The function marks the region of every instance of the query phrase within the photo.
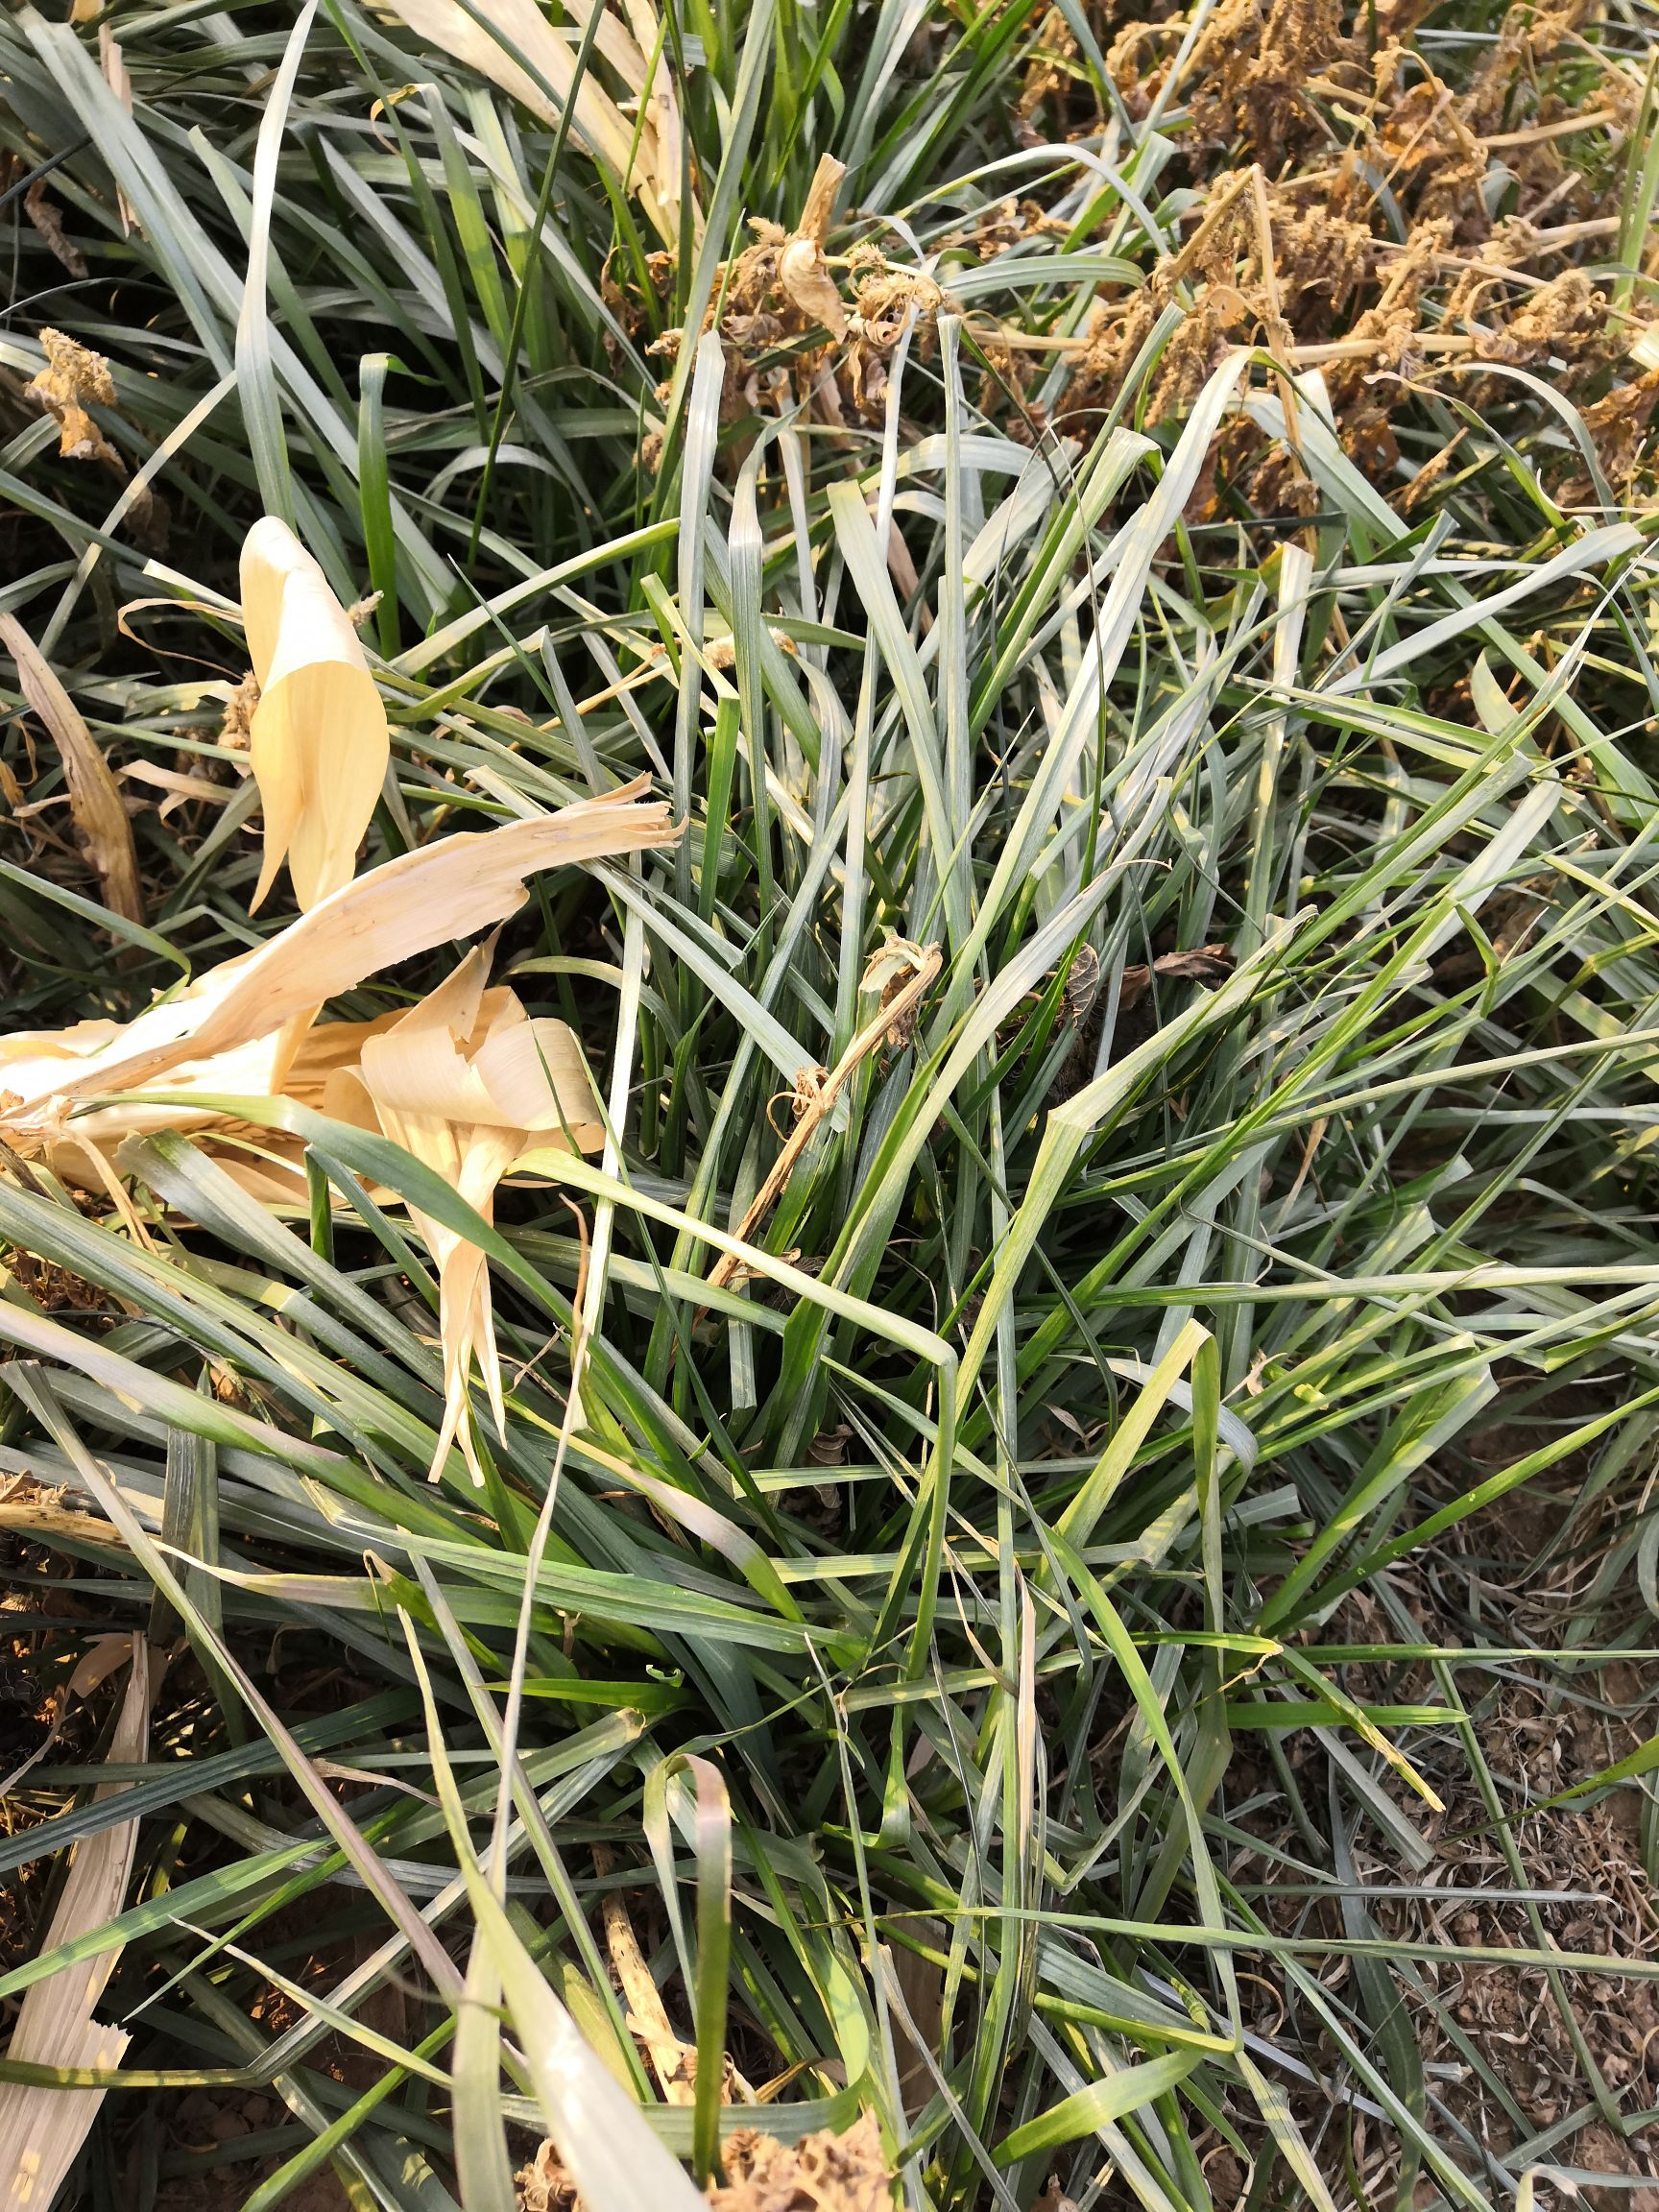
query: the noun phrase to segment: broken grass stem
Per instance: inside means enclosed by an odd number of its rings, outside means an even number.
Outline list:
[[[942,954],[937,945],[924,949],[888,946],[871,962],[866,977],[900,951],[911,966],[913,972],[883,1002],[876,1015],[851,1041],[834,1067],[809,1091],[799,1077],[798,1098],[805,1094],[796,1124],[773,1166],[733,1233],[739,1242],[748,1242],[782,1193],[815,1132],[858,1067],[890,1032],[902,1029],[942,967]],[[729,1251],[718,1258],[708,1279],[711,1287],[725,1287],[740,1270],[742,1262]]]

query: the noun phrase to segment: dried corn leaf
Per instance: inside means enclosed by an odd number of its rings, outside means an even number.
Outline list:
[[[283,521],[268,515],[249,531],[241,557],[241,591],[246,637],[260,695],[251,724],[251,764],[261,794],[265,854],[252,906],[260,906],[285,857],[300,907],[309,909],[352,879],[357,850],[382,789],[391,751],[385,711],[355,629],[319,565]]]
[[[96,2117],[106,2092],[95,2088],[63,2089],[0,2082],[0,2173],[8,2176],[8,2203],[46,2212]],[[45,2067],[115,2069],[130,2040],[126,2032],[99,2024],[95,2009],[120,1953],[112,1949],[33,1984],[24,1995],[7,2053],[8,2059]],[[121,1911],[133,1859],[138,1822],[127,1820],[82,1839],[74,1847],[59,1905],[40,1947],[48,1951],[107,1924]],[[108,1754],[112,1765],[140,1763],[146,1755],[151,1696],[151,1666],[148,1645],[136,1635],[132,1640],[132,1672]],[[100,1788],[98,1798],[131,1787],[130,1783]]]
[[[0,613],[0,638],[14,660],[23,695],[51,736],[62,760],[71,812],[98,877],[104,902],[112,911],[139,924],[144,916],[131,825],[113,774],[83,718],[57,677],[14,616]]]
[[[495,1188],[532,1145],[593,1150],[603,1145],[604,1130],[577,1041],[564,1022],[531,1019],[510,989],[485,989],[490,955],[482,948],[471,952],[448,979],[407,1014],[361,1041],[357,1069],[343,1069],[327,1088],[327,1111],[374,1128],[441,1175],[487,1221],[493,1220]],[[439,1267],[445,1410],[431,1470],[435,1479],[457,1438],[475,1481],[484,1481],[467,1415],[468,1383],[476,1360],[498,1430],[504,1429],[505,1415],[486,1258],[473,1243],[413,1206],[410,1216]]]
[[[479,834],[460,834],[398,856],[351,882],[257,949],[213,970],[185,991],[125,1024],[89,1021],[57,1032],[20,1032],[0,1040],[0,1135],[24,1154],[100,1149],[143,1127],[198,1125],[205,1109],[191,1109],[187,1096],[271,1094],[284,1089],[291,1054],[303,1066],[302,1039],[284,1027],[321,1002],[349,991],[381,969],[502,922],[523,904],[525,879],[541,870],[674,842],[665,805],[636,803],[645,778],[610,795]],[[146,1107],[126,1101],[70,1120],[75,1108],[94,1098],[156,1084],[164,1076],[168,1092],[187,1094],[181,1106]]]
[[[679,109],[659,16],[651,0],[624,0],[640,61],[638,74],[624,69],[625,81],[645,85],[646,57],[656,56],[648,84],[639,100],[645,134],[651,142],[651,190],[656,204],[655,223],[670,246],[677,243],[685,149]],[[585,21],[587,0],[566,1],[566,12]],[[692,202],[693,232],[701,237],[701,212]]]
[[[455,0],[388,0],[392,10],[423,43],[480,72],[546,122],[556,126],[563,107],[574,97],[573,126],[578,138],[637,195],[655,228],[669,243],[677,240],[679,185],[678,115],[674,109],[671,148],[653,118],[674,100],[665,72],[660,66],[647,83],[647,55],[623,24],[606,10],[593,36],[597,51],[624,81],[630,100],[646,103],[637,144],[635,127],[589,69],[577,84],[574,56],[593,0],[572,0],[569,34],[555,31],[533,0],[485,0],[474,10]]]
[[[118,457],[87,411],[90,403],[114,407],[117,396],[106,358],[49,326],[38,333],[48,363],[26,387],[28,392],[60,424],[60,452],[62,457],[104,460],[120,465]]]

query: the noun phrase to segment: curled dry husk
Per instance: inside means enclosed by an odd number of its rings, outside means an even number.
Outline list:
[[[102,1189],[126,1205],[110,1157],[124,1139],[168,1127],[233,1139],[237,1126],[220,1100],[284,1096],[381,1133],[435,1170],[487,1221],[498,1182],[531,1147],[598,1148],[605,1135],[578,1043],[563,1022],[531,1019],[511,990],[487,990],[488,953],[475,950],[442,986],[409,1012],[364,1022],[310,1023],[311,1009],[385,967],[504,921],[523,902],[525,878],[540,870],[673,842],[665,806],[636,803],[643,779],[611,796],[407,854],[337,891],[257,950],[227,963],[129,1024],[99,1021],[0,1040],[0,1134],[17,1154],[41,1159],[65,1180]],[[414,1207],[411,1219],[439,1265],[445,1410],[432,1470],[436,1477],[457,1436],[475,1480],[484,1479],[467,1413],[469,1379],[477,1360],[498,1426],[505,1421],[486,1261],[474,1244]],[[262,1203],[292,1201],[303,1194],[299,1142],[279,1138],[224,1153],[221,1163]],[[166,1100],[108,1096],[164,1085]]]
[[[487,990],[488,953],[475,950],[442,986],[406,1014],[312,1026],[311,1011],[381,969],[503,921],[523,902],[525,878],[541,869],[668,844],[675,837],[664,805],[636,803],[644,779],[608,797],[406,854],[336,891],[259,949],[228,962],[128,1024],[98,1021],[0,1040],[0,1134],[16,1154],[44,1161],[62,1179],[104,1190],[128,1207],[111,1157],[124,1139],[163,1129],[195,1130],[223,1144],[222,1165],[262,1203],[292,1202],[302,1195],[301,1146],[293,1139],[264,1137],[256,1151],[236,1144],[237,1125],[223,1100],[286,1097],[381,1133],[436,1171],[487,1221],[498,1183],[531,1147],[598,1148],[605,1135],[576,1037],[562,1022],[531,1019],[511,990]],[[484,1479],[467,1412],[469,1380],[476,1359],[499,1428],[505,1413],[485,1257],[472,1242],[414,1207],[411,1218],[439,1266],[445,1411],[432,1469],[436,1477],[457,1436],[475,1480]],[[159,1101],[114,1095],[160,1086],[169,1094]]]
[[[283,520],[267,515],[252,527],[243,545],[240,573],[245,634],[260,696],[251,725],[250,760],[260,793],[264,829],[264,860],[252,905],[257,910],[286,857],[298,904],[307,911],[352,879],[357,850],[383,787],[391,751],[385,711],[355,628],[319,565]]]
[[[373,1030],[381,1024],[328,1025],[302,1036],[295,1020],[387,967],[502,923],[523,903],[526,878],[542,870],[674,842],[665,805],[637,803],[645,778],[612,794],[479,834],[458,834],[401,855],[336,892],[257,949],[227,962],[128,1023],[91,1020],[53,1032],[19,1032],[0,1040],[0,1138],[24,1158],[40,1158],[64,1179],[93,1189],[109,1187],[109,1156],[125,1137],[164,1128],[198,1129],[225,1120],[219,1108],[191,1104],[192,1092],[203,1097],[300,1095],[312,1103],[341,1056],[328,1029]],[[168,1101],[153,1104],[116,1094],[165,1086]]]
[[[560,1021],[530,1018],[513,991],[485,988],[490,955],[481,948],[472,951],[447,980],[407,1014],[361,1038],[354,1066],[342,1066],[326,1084],[325,1111],[379,1132],[438,1172],[487,1222],[493,1219],[495,1187],[530,1148],[599,1149],[605,1133],[576,1036]],[[468,1239],[411,1205],[410,1216],[439,1267],[445,1411],[431,1469],[435,1479],[457,1437],[475,1482],[484,1480],[467,1412],[469,1379],[476,1358],[498,1428],[504,1430],[505,1416],[486,1256]]]
[[[8,2206],[46,2212],[84,2142],[107,2093],[100,2087],[64,2088],[0,2082],[0,2172]],[[130,2039],[126,2032],[98,2022],[96,2008],[120,1952],[113,1948],[33,1983],[23,1997],[6,2055],[12,2061],[56,2068],[112,2070],[118,2067]],[[121,1911],[133,1860],[137,1821],[116,1822],[75,1842],[56,1911],[38,1945],[43,1953],[105,1926]],[[134,1635],[131,1647],[132,1670],[108,1756],[111,1766],[141,1764],[146,1756],[152,1691],[150,1651],[142,1637]],[[108,1784],[96,1792],[100,1799],[132,1785]]]
[[[785,292],[803,315],[821,324],[837,342],[848,336],[848,323],[844,304],[823,252],[846,165],[828,154],[820,158],[797,229],[784,240],[779,255],[779,278]]]

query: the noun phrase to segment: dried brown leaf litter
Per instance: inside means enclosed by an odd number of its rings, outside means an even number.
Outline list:
[[[726,2180],[711,2184],[706,2193],[712,2212],[895,2212],[896,2204],[889,2166],[875,2118],[868,2113],[843,2134],[822,2129],[787,2145],[754,2128],[735,2128],[723,2141],[720,2156]],[[550,2144],[544,2142],[535,2157],[515,2176],[517,2212],[597,2212],[585,2206]]]
[[[1138,373],[1137,414],[1151,423],[1178,421],[1230,347],[1259,343],[1273,354],[1291,419],[1288,455],[1241,423],[1230,424],[1196,505],[1201,511],[1221,478],[1239,485],[1259,511],[1310,513],[1318,498],[1298,455],[1294,417],[1303,403],[1328,410],[1348,456],[1409,510],[1444,481],[1438,469],[1413,493],[1423,456],[1405,461],[1395,428],[1404,397],[1432,387],[1484,409],[1517,391],[1472,375],[1481,363],[1544,373],[1581,409],[1615,495],[1628,497],[1647,459],[1659,394],[1640,349],[1653,314],[1642,291],[1622,305],[1582,263],[1611,251],[1643,89],[1635,62],[1590,39],[1599,16],[1591,0],[1506,10],[1497,36],[1467,77],[1452,83],[1435,65],[1442,50],[1416,37],[1422,0],[1391,0],[1358,12],[1327,0],[1223,0],[1189,41],[1190,15],[1137,17],[1118,26],[1106,57],[1122,105],[1134,116],[1176,114],[1172,234],[1137,280],[1100,282],[1082,335],[1057,334],[951,300],[952,267],[1068,236],[1034,199],[997,201],[922,252],[844,202],[839,165],[826,157],[794,222],[785,208],[750,215],[751,243],[722,267],[703,327],[719,331],[726,364],[721,417],[731,426],[800,409],[833,430],[880,421],[893,351],[907,334],[925,356],[941,313],[964,313],[967,338],[988,372],[977,402],[1024,441],[1047,428],[1088,439]],[[1053,10],[1039,28],[1017,107],[1032,143],[1115,129],[1091,93],[1072,28]],[[694,334],[673,326],[651,338],[672,281],[674,253],[653,255],[644,296],[613,271],[607,295],[619,319],[660,357],[676,358]],[[1046,412],[1028,399],[1032,359],[1057,348],[1071,358],[1068,381]],[[1557,494],[1581,502],[1591,490],[1568,455],[1551,464]],[[1170,308],[1181,318],[1145,372],[1146,347]],[[661,433],[648,432],[645,457],[654,463]]]
[[[1400,0],[1356,15],[1325,0],[1224,0],[1183,59],[1179,21],[1131,24],[1112,49],[1118,86],[1132,112],[1173,96],[1190,108],[1195,190],[1184,238],[1154,263],[1142,286],[1099,301],[1061,419],[1081,429],[1117,397],[1162,312],[1173,304],[1186,315],[1156,365],[1144,413],[1152,421],[1179,417],[1230,345],[1261,342],[1298,369],[1314,368],[1347,454],[1381,482],[1399,484],[1401,452],[1391,424],[1407,385],[1458,375],[1465,361],[1541,370],[1581,403],[1616,491],[1629,487],[1654,408],[1629,358],[1643,325],[1621,313],[1575,257],[1617,229],[1623,157],[1642,94],[1635,67],[1584,38],[1594,7],[1513,8],[1465,84],[1447,83],[1412,34],[1422,7]],[[1243,479],[1257,506],[1310,507],[1313,495],[1291,456],[1272,455]],[[1235,430],[1223,458],[1236,473],[1258,438]],[[1458,395],[1479,405],[1495,397],[1462,375]]]
[[[827,155],[821,158],[797,220],[791,228],[759,214],[748,222],[755,242],[720,268],[703,327],[721,336],[725,365],[721,418],[728,423],[805,403],[812,420],[835,427],[881,419],[891,355],[908,331],[926,341],[946,301],[946,292],[928,272],[891,261],[875,243],[860,242],[839,256],[827,252],[845,167]],[[608,288],[609,302],[637,330],[643,322],[642,303],[614,281]],[[674,360],[686,341],[684,330],[675,326],[649,343],[649,353]],[[673,267],[671,255],[655,256],[654,278],[665,286]],[[660,433],[650,434],[647,459],[660,447]]]
[[[894,2212],[895,2200],[885,2155],[875,2118],[868,2113],[845,2134],[818,2131],[790,2146],[752,2129],[737,2130],[727,2138],[721,2153],[728,2185],[709,2191],[713,2212]]]

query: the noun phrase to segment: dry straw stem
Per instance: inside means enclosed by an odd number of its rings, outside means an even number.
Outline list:
[[[299,906],[309,909],[352,879],[357,850],[380,795],[391,755],[385,711],[355,628],[315,560],[283,520],[267,515],[247,533],[240,567],[243,618],[259,698],[252,719],[250,759],[261,794],[265,854],[252,906],[257,911],[286,857]]]
[[[140,1128],[197,1124],[204,1110],[188,1105],[192,1088],[205,1097],[278,1094],[289,1070],[279,1064],[277,1040],[286,1023],[389,966],[504,922],[523,904],[526,879],[541,870],[670,844],[677,834],[661,803],[637,803],[648,781],[643,777],[611,794],[480,834],[458,834],[398,856],[344,887],[256,950],[215,968],[187,990],[125,1024],[95,1021],[0,1040],[0,1135],[26,1156],[61,1152],[64,1167]],[[72,1113],[94,1099],[154,1084],[163,1077],[180,1101],[156,1110],[130,1100],[71,1121]]]
[[[424,43],[486,76],[545,122],[554,126],[574,93],[573,126],[576,138],[636,194],[652,225],[668,245],[678,244],[680,225],[681,123],[669,78],[661,58],[660,29],[650,0],[629,0],[631,27],[603,6],[593,38],[597,53],[622,81],[630,100],[639,104],[638,132],[589,69],[576,80],[576,48],[588,26],[593,0],[565,0],[569,28],[555,31],[534,0],[484,0],[469,10],[455,0],[391,0],[392,10]]]
[[[328,1086],[325,1104],[332,1116],[376,1130],[440,1174],[483,1219],[493,1219],[495,1188],[530,1148],[597,1150],[605,1135],[578,1041],[563,1022],[532,1019],[510,989],[485,989],[490,953],[476,948],[444,983],[397,1022],[363,1039],[356,1068],[343,1069]],[[476,1358],[498,1430],[505,1430],[505,1410],[486,1258],[470,1240],[411,1205],[410,1217],[439,1266],[445,1409],[429,1473],[437,1480],[457,1436],[475,1483],[485,1481],[467,1416],[469,1378]]]
[[[667,2104],[690,2107],[696,2096],[693,2076],[695,2046],[685,2043],[675,2032],[660,1990],[641,1951],[623,1891],[610,1887],[602,1892],[601,1907],[607,1948],[627,2009],[627,2026],[643,2045]],[[612,1872],[615,1856],[603,1844],[593,1845],[594,1867],[602,1879]]]
[[[0,1478],[0,1529],[27,1540],[49,1543],[59,1538],[89,1539],[113,1547],[120,1541],[107,1522],[66,1503],[64,1491],[48,1487],[28,1474]],[[4,1796],[16,1780],[13,1774],[0,1792]]]
[[[99,2112],[105,2090],[0,2082],[0,2174],[6,2175],[6,2203],[34,2212],[46,2212]],[[112,1948],[34,1983],[24,1994],[7,2054],[10,2061],[53,2068],[114,2070],[131,2040],[126,2032],[98,2023],[95,2010],[120,1952]],[[133,1859],[138,1822],[126,1820],[84,1837],[75,1844],[58,1908],[39,1948],[47,1952],[106,1926],[121,1911]],[[152,1690],[150,1648],[140,1635],[132,1638],[132,1671],[108,1756],[112,1766],[140,1764],[146,1756]],[[96,1792],[100,1800],[130,1785],[107,1785]]]
[[[107,22],[99,22],[98,46],[101,71],[112,94],[131,116],[132,110],[132,92],[122,47]],[[134,212],[125,191],[117,187],[116,204],[124,236],[131,235],[135,226]],[[93,0],[88,8],[85,0],[76,0],[72,21],[91,19],[101,12],[101,0]]]
[[[78,709],[19,622],[11,613],[0,613],[0,638],[14,660],[24,698],[46,728],[62,759],[71,813],[99,878],[104,902],[112,911],[134,923],[143,923],[143,906],[131,826],[113,773]]]
[[[798,1119],[773,1167],[733,1233],[740,1242],[748,1242],[783,1191],[822,1121],[860,1064],[888,1037],[905,1039],[914,1014],[942,965],[940,947],[919,948],[901,940],[891,940],[872,959],[865,970],[864,988],[883,987],[882,1004],[877,1015],[856,1034],[830,1071],[805,1070],[797,1079]],[[728,1252],[719,1256],[708,1278],[710,1287],[721,1288],[733,1281],[743,1265],[737,1255]]]

